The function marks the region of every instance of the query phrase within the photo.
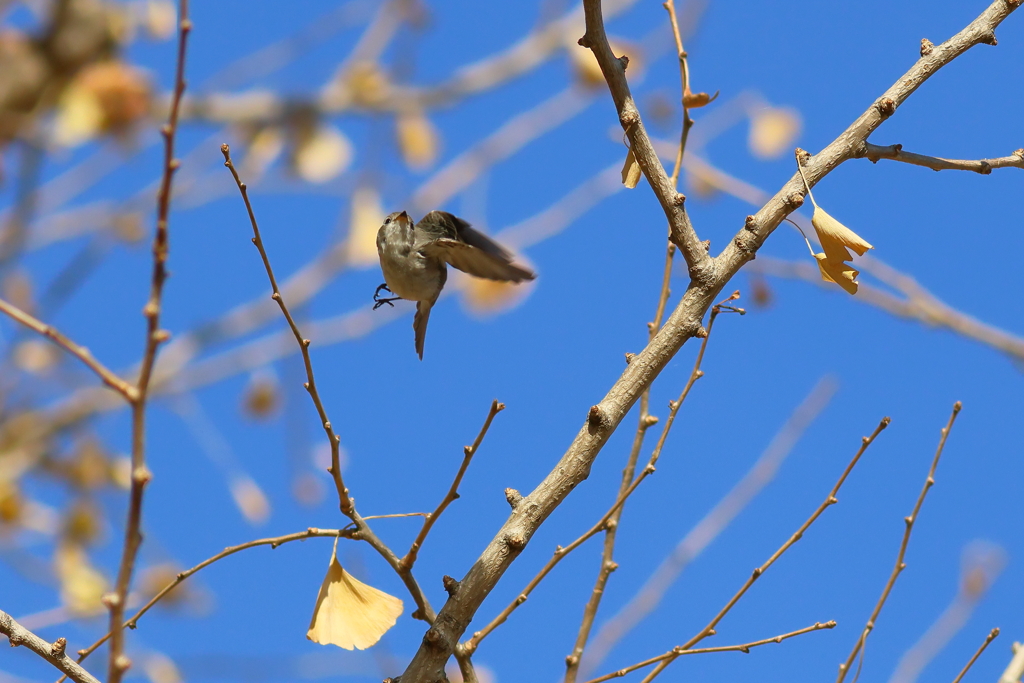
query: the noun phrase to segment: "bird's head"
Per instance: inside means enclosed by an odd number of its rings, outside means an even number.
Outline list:
[[[383,228],[390,230],[396,229],[407,230],[412,228],[412,221],[407,212],[404,211],[390,213],[384,220]]]

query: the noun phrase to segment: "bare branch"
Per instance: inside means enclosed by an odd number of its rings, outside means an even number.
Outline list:
[[[748,653],[751,648],[772,643],[780,643],[784,640],[815,631],[834,628],[836,624],[835,620],[823,623],[818,622],[811,626],[774,637],[739,645],[692,649],[678,647],[664,654],[624,668],[603,676],[588,681],[585,683],[599,683],[627,675],[633,671],[667,660],[687,655],[726,652],[739,652]]]
[[[220,148],[225,159],[224,163],[231,173],[243,199],[250,221],[253,232],[252,242],[258,249],[272,288],[272,299],[277,302],[300,349],[304,363],[307,380],[304,385],[314,404],[331,448],[331,465],[329,470],[335,483],[341,512],[352,520],[356,527],[352,537],[366,541],[383,557],[403,581],[417,605],[414,617],[432,623],[436,615],[411,571],[402,567],[400,559],[372,530],[368,523],[358,513],[342,478],[340,463],[340,438],[335,432],[324,407],[317,388],[309,348],[310,340],[303,337],[280,292],[269,258],[263,244],[255,214],[248,196],[246,184],[242,181],[231,159],[229,145],[223,144]]]
[[[1021,679],[1024,674],[1024,644],[1016,642],[1013,645],[1013,651],[1014,655],[1001,676],[998,683],[1020,683]]]
[[[934,157],[903,151],[903,146],[899,144],[880,146],[865,141],[864,147],[856,153],[856,158],[866,158],[876,164],[882,158],[930,168],[935,171],[950,170],[972,171],[984,175],[990,174],[993,169],[1004,168],[1024,168],[1024,149],[1019,149],[1009,156],[992,159],[970,160],[957,160]]]
[[[782,554],[803,537],[803,535],[825,510],[838,502],[837,495],[844,482],[867,449],[884,429],[890,424],[890,418],[884,417],[869,437],[862,437],[861,446],[849,463],[826,498],[811,515],[785,543],[769,557],[764,564],[754,570],[751,575],[737,592],[710,622],[700,631],[679,648],[686,650],[691,648],[703,639],[716,633],[715,627],[735,605],[764,572],[780,558]],[[642,683],[649,683],[674,661],[675,657],[669,656],[660,662],[656,668],[643,679]]]
[[[992,641],[1000,634],[1000,628],[993,628],[979,648],[954,680],[953,683],[959,683],[964,676]]]
[[[587,420],[559,462],[533,492],[523,499],[462,580],[458,591],[449,598],[403,675],[403,683],[423,683],[442,680],[444,665],[481,603],[528,542],[533,533],[589,473],[591,465],[626,413],[679,349],[701,329],[700,322],[725,284],[747,263],[786,216],[802,204],[804,187],[798,175],[794,175],[756,215],[749,217],[736,237],[701,272],[691,272],[691,284],[664,326],[628,366],[603,399],[589,410]],[[975,44],[990,42],[995,29],[1018,5],[996,0],[961,32],[926,55],[834,141],[803,167],[810,185],[815,183],[852,156],[856,147],[929,77]],[[625,84],[622,62],[613,56],[606,40],[595,40],[594,35],[604,37],[599,0],[587,0],[585,6],[588,22],[595,24],[590,44],[610,86],[621,121],[630,132],[631,147],[660,199],[677,197],[646,135],[639,135],[640,121]],[[683,253],[702,261],[699,249],[703,249],[691,228],[677,237],[687,245]],[[673,210],[665,212],[674,228],[690,228],[684,210],[672,203]]]
[[[139,619],[163,598],[189,577],[204,568],[226,557],[246,549],[267,545],[275,548],[288,542],[315,537],[328,537],[332,538],[343,537],[352,538],[355,530],[318,529],[311,527],[304,531],[276,537],[255,540],[230,547],[194,566],[177,574],[175,578],[157,593],[129,619],[122,624],[121,629],[128,628],[135,629]],[[88,647],[78,651],[78,662],[81,662],[110,638],[112,633],[108,633]]]
[[[879,615],[898,577],[906,567],[904,559],[913,527],[921,507],[928,492],[935,482],[934,476],[949,433],[961,409],[961,404],[958,400],[954,405],[947,425],[942,429],[940,440],[927,477],[910,516],[905,518],[905,530],[893,570],[873,611],[862,633],[845,662],[840,665],[837,683],[842,683],[848,673],[854,660],[864,647],[868,636],[873,629]]]
[[[473,444],[464,448],[464,459],[447,493],[433,513],[427,515],[424,521],[420,531],[407,552],[400,562],[400,567],[406,571],[412,568],[417,558],[417,554],[433,525],[449,504],[459,497],[458,488],[471,461],[486,435],[495,416],[505,408],[505,404],[493,400],[488,415]]]
[[[659,603],[667,590],[683,570],[746,506],[772,479],[800,437],[831,399],[836,387],[835,381],[827,376],[819,380],[808,395],[795,410],[749,470],[735,485],[679,542],[674,549],[626,604],[600,628],[581,663],[581,675],[586,676],[597,667],[622,638],[648,615]]]
[[[6,314],[16,321],[46,337],[77,358],[92,370],[105,384],[119,393],[130,403],[134,402],[138,396],[136,388],[124,380],[97,360],[87,348],[77,344],[71,340],[54,327],[39,320],[21,309],[6,301],[0,299],[0,311]]]
[[[630,148],[660,203],[669,221],[673,241],[677,244],[688,266],[692,280],[704,280],[710,278],[713,268],[712,260],[691,225],[684,206],[685,197],[678,193],[661,163],[656,151],[644,127],[637,107],[632,97],[625,75],[628,57],[616,57],[612,51],[604,29],[601,0],[585,0],[586,33],[579,41],[580,45],[592,49],[608,84],[622,126],[630,142]]]
[[[98,679],[93,676],[72,659],[65,654],[66,641],[63,637],[51,644],[24,628],[7,613],[0,611],[0,632],[8,637],[11,647],[17,647],[23,645],[47,661],[77,683],[99,683]]]
[[[167,276],[166,263],[169,251],[168,226],[173,178],[181,163],[175,158],[175,144],[181,99],[186,86],[184,73],[188,37],[192,27],[188,9],[188,0],[179,2],[179,33],[174,91],[167,123],[161,130],[164,141],[163,173],[157,198],[157,221],[152,250],[153,254],[152,274],[149,298],[142,312],[147,320],[146,338],[136,386],[137,395],[132,404],[131,486],[124,544],[114,591],[103,597],[110,611],[109,631],[113,633],[109,650],[108,683],[119,683],[131,663],[124,653],[124,636],[121,628],[133,572],[142,538],[140,530],[144,489],[151,477],[145,461],[146,411],[149,388],[158,349],[170,336],[168,332],[160,329],[163,289]]]

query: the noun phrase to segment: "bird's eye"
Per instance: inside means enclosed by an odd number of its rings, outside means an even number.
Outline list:
[[[391,220],[391,218],[390,217],[386,217],[384,223],[385,225],[390,224]]]

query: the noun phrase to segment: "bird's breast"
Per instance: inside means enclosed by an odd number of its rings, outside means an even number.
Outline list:
[[[380,261],[385,280],[390,290],[400,298],[416,301],[431,301],[437,297],[444,283],[446,273],[444,264],[423,256],[419,251],[406,244],[398,244],[382,241],[378,246]]]

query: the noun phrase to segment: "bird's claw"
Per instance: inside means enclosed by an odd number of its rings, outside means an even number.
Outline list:
[[[391,291],[385,282],[377,287],[373,296],[374,305],[372,310],[375,310],[385,304],[394,307],[393,301],[401,300],[401,297],[394,297],[386,298],[380,297],[380,293],[382,290],[391,293]]]

